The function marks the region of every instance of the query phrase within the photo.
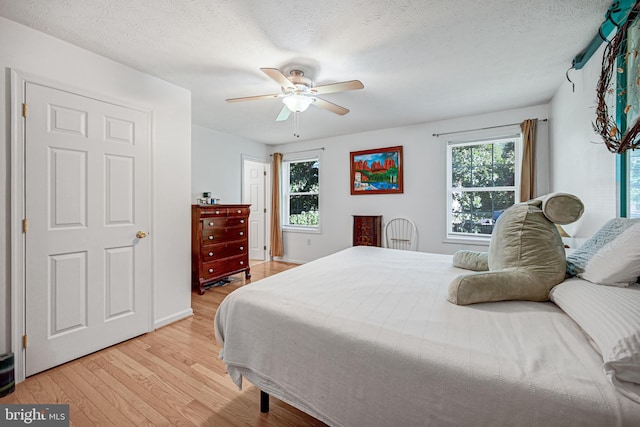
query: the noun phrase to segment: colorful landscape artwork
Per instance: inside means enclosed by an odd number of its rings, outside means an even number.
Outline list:
[[[378,194],[403,193],[402,147],[401,146],[383,148],[360,151],[350,153],[351,157],[351,194]]]

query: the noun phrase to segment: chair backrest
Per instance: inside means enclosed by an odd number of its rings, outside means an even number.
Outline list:
[[[418,246],[417,235],[417,229],[415,223],[411,220],[407,218],[392,218],[385,226],[385,247],[394,249],[409,250],[416,251]]]

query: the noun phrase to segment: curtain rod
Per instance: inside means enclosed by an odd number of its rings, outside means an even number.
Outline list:
[[[296,151],[280,153],[283,154],[294,154],[308,152],[312,151],[323,150],[324,152],[325,148],[323,147],[318,148],[311,149]],[[274,156],[272,155],[274,154],[270,154],[270,157]]]
[[[482,130],[486,130],[512,126],[519,125],[522,123],[513,123],[509,124],[501,125],[479,128],[471,129],[456,131],[455,131],[440,133],[434,133],[433,136],[435,137],[439,137],[443,135],[455,134],[460,133],[474,131]],[[546,122],[549,120],[547,119],[540,119],[539,122]]]

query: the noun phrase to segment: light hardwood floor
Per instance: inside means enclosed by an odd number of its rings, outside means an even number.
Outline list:
[[[213,326],[214,315],[223,298],[238,287],[290,268],[296,264],[277,262],[267,262],[251,266],[252,279],[246,282],[243,274],[232,276],[234,280],[225,286],[210,289],[202,296],[192,293],[193,316],[138,337],[30,377],[16,386],[16,391],[0,400],[0,404],[28,403],[35,404],[65,403],[70,405],[70,425],[75,426],[325,426],[321,422],[272,397],[269,414],[261,414],[259,410],[259,391],[246,381],[241,392],[226,374],[224,364],[217,358],[220,348],[215,340]]]

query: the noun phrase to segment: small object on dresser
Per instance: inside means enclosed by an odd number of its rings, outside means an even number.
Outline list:
[[[196,198],[196,203],[199,205],[208,205],[219,204],[220,202],[220,198],[212,197],[210,192],[203,192],[201,198]]]

